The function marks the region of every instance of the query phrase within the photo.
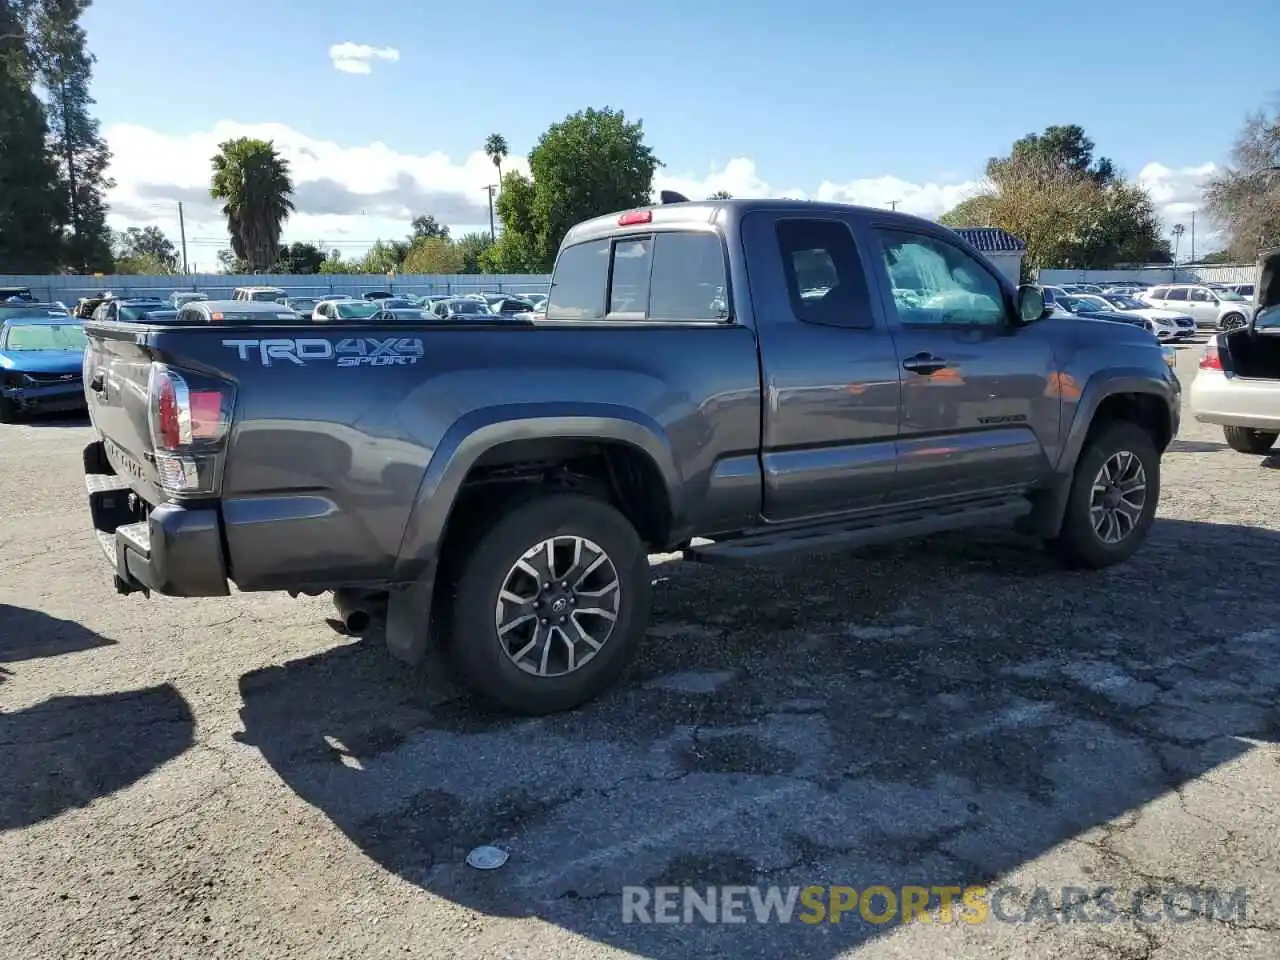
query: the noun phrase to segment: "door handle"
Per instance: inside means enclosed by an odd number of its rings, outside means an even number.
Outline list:
[[[935,373],[948,365],[944,359],[925,353],[921,353],[906,359],[902,362],[903,368],[911,372],[926,375]]]

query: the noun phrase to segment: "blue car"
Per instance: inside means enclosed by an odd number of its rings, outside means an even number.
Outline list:
[[[80,321],[67,315],[51,316],[47,312],[39,316],[10,316],[0,326],[0,422],[12,422],[21,412],[86,410],[82,381],[82,366],[86,337]]]

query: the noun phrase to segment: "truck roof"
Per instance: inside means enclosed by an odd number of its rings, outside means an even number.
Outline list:
[[[932,221],[906,213],[849,204],[788,199],[732,199],[722,200],[688,201],[649,205],[612,213],[581,222],[570,229],[561,244],[565,246],[620,233],[645,232],[654,229],[705,228],[714,222],[717,212],[730,209],[738,216],[757,210],[790,213],[807,216],[844,215],[854,212],[917,227],[924,225],[938,230],[938,225]],[[649,218],[624,225],[618,222],[623,215],[650,213]]]

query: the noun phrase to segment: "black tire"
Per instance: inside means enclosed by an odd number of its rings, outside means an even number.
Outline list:
[[[0,397],[0,423],[14,423],[17,419],[17,409],[15,404],[10,400],[6,398]]]
[[[1219,324],[1219,328],[1223,331],[1228,331],[1241,328],[1247,325],[1247,321],[1243,315],[1238,313],[1233,312],[1222,317]]]
[[[1232,449],[1238,452],[1257,455],[1264,454],[1270,451],[1274,445],[1280,433],[1249,428],[1232,426],[1224,426],[1223,431],[1226,442]]]
[[[647,627],[650,607],[651,574],[646,550],[635,529],[619,511],[600,499],[580,494],[553,494],[515,503],[474,537],[459,541],[452,567],[455,572],[444,625],[445,646],[459,678],[473,691],[502,710],[522,715],[539,715],[571,709],[593,699],[614,682],[633,655]],[[495,615],[508,574],[525,553],[551,537],[583,537],[602,548],[617,573],[618,592],[616,620],[597,652],[575,669],[556,676],[536,675],[516,665],[500,637]]]
[[[1151,435],[1141,427],[1130,422],[1116,421],[1101,427],[1089,438],[1078,459],[1060,533],[1047,544],[1054,553],[1070,566],[1092,569],[1100,569],[1127,560],[1143,542],[1154,518],[1159,498],[1160,476],[1160,458]],[[1094,528],[1091,511],[1094,483],[1104,465],[1116,454],[1123,452],[1132,453],[1141,464],[1146,480],[1146,495],[1138,519],[1123,538],[1114,543],[1107,543]]]

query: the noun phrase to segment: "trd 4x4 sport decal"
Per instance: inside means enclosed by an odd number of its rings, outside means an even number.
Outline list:
[[[268,367],[281,362],[304,366],[310,363],[336,361],[337,367],[412,365],[425,355],[422,338],[385,337],[342,338],[335,343],[327,339],[317,338],[229,339],[221,341],[223,346],[237,351],[240,360],[246,361],[258,359],[262,365]]]

